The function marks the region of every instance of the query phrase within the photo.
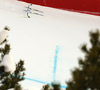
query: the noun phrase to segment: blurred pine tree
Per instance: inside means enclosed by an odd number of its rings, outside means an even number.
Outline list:
[[[6,90],[12,88],[14,88],[16,90],[21,90],[21,85],[20,87],[19,81],[25,80],[24,79],[24,75],[25,75],[24,71],[25,71],[24,65],[24,61],[22,60],[20,60],[16,65],[16,69],[13,73],[7,72],[5,72],[5,67],[0,65],[0,81],[1,85],[0,83],[0,90]],[[7,44],[7,39],[5,39],[2,43],[2,44],[6,43],[4,46],[4,48],[1,47],[0,49],[0,53],[1,57],[0,63],[1,65],[2,60],[3,62],[3,57],[8,54],[9,54],[10,50],[11,49],[9,44]],[[11,30],[7,27],[3,28],[6,30]]]
[[[84,59],[80,58],[79,61],[79,67],[74,69],[72,72],[72,79],[68,81],[67,82],[67,86],[66,90],[100,90],[100,33],[98,29],[96,32],[90,31],[90,39],[91,47],[88,49],[86,45],[87,44],[82,45],[81,50],[85,53],[85,57]]]

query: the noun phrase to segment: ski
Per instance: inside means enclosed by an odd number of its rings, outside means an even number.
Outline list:
[[[31,9],[38,12],[42,13],[44,12],[36,9]]]
[[[44,16],[44,15],[37,13],[32,12],[31,14],[36,14],[37,15]]]

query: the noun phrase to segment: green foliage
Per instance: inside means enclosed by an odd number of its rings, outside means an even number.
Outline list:
[[[42,87],[43,89],[41,90],[61,90],[60,85],[59,83],[51,83],[52,86],[50,86],[47,84]]]
[[[6,26],[5,25],[4,30],[6,30],[10,31],[9,27]]]
[[[18,84],[16,85],[15,86],[14,90],[22,90],[21,86]]]
[[[0,52],[3,60],[4,55],[8,54],[9,53],[11,48],[10,49],[10,44],[5,44],[4,48],[0,48]]]
[[[58,83],[52,83],[53,90],[62,90],[60,88],[60,84]]]
[[[20,81],[24,80],[24,75],[25,75],[24,71],[25,71],[24,65],[24,61],[22,60],[20,60],[16,65],[16,69],[12,74],[9,72],[5,72],[5,67],[4,66],[0,66],[0,82],[1,80],[0,90],[6,90],[12,88],[14,88],[14,90],[21,90],[21,86],[19,84]],[[7,40],[6,43],[3,48],[2,46],[0,49],[1,58],[0,63],[3,61],[3,57],[8,54],[9,54],[11,47],[10,49],[10,44],[7,44]],[[5,27],[5,30],[9,30],[9,28],[7,27]]]
[[[42,87],[43,89],[41,90],[49,90],[50,86],[47,84]]]
[[[87,89],[94,90],[100,90],[100,84],[99,86],[100,82],[100,33],[98,29],[96,32],[91,31],[90,34],[90,38],[91,48],[87,49],[87,48],[86,44],[83,45],[81,49],[85,54],[85,58],[84,59],[80,58],[79,61],[79,68],[75,68],[72,72],[72,79],[68,81],[67,82],[67,86],[66,90],[89,90]]]

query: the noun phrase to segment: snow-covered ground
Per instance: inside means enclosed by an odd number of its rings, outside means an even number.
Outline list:
[[[78,58],[84,56],[82,52],[80,50],[80,46],[84,43],[88,43],[88,47],[90,47],[89,40],[89,31],[92,30],[100,29],[100,18],[99,16],[95,16],[84,14],[55,9],[36,5],[32,5],[32,8],[37,9],[43,11],[43,13],[41,13],[45,16],[34,15],[36,14],[30,14],[31,18],[27,18],[27,15],[25,11],[27,9],[24,7],[29,5],[26,3],[14,0],[0,0],[0,30],[2,30],[6,25],[11,28],[10,33],[8,38],[10,45],[11,43],[11,52],[13,55],[14,59],[16,63],[20,60],[19,59],[25,60],[26,76],[25,74],[26,80],[22,81],[21,83],[22,87],[29,90],[40,90],[40,88],[45,84],[39,83],[40,82],[38,81],[51,83],[53,80],[53,72],[54,62],[55,52],[56,46],[59,46],[60,50],[59,48],[57,67],[56,76],[56,80],[61,82],[62,85],[66,86],[66,80],[69,80],[71,76],[70,70],[75,68],[73,67],[78,66]],[[32,11],[35,12],[37,11]]]

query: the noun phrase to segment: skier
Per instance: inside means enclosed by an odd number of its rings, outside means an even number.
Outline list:
[[[32,4],[30,4],[27,8],[26,12],[27,10],[27,17],[30,18],[29,13],[33,13],[30,11],[33,10],[29,7],[33,5]]]
[[[44,13],[42,11],[35,9],[33,9],[29,6],[32,6],[32,4],[30,4],[26,7],[27,9],[23,11],[27,12],[27,17],[30,18],[29,14],[34,14],[38,15],[43,16],[42,14],[36,13],[37,12]],[[32,11],[36,11],[36,12],[32,12]]]

